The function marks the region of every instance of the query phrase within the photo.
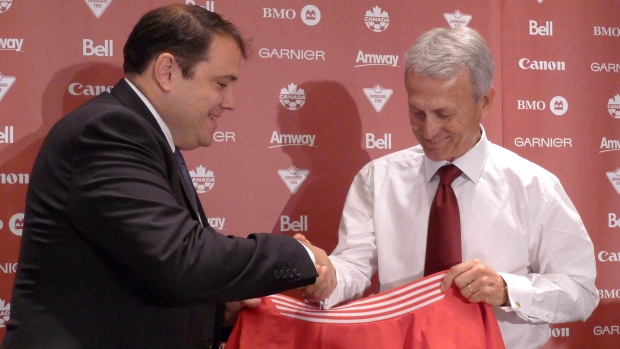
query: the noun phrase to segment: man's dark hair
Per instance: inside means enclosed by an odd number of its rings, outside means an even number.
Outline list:
[[[126,75],[132,73],[139,74],[143,72],[151,61],[161,54],[166,52],[174,55],[181,69],[184,78],[191,78],[194,73],[194,67],[201,61],[208,61],[214,35],[220,35],[231,38],[238,43],[243,58],[248,58],[247,45],[235,26],[216,13],[208,11],[200,6],[176,4],[162,7],[152,10],[142,16],[131,32],[123,49],[124,57],[123,69]]]

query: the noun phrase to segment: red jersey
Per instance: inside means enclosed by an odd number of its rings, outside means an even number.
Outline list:
[[[242,311],[224,349],[359,349],[366,348],[389,349],[447,349],[451,348],[494,349],[505,348],[497,321],[490,306],[482,303],[471,303],[460,295],[460,291],[454,286],[445,293],[440,292],[440,283],[446,272],[441,272],[391,290],[326,310],[284,295],[274,295],[262,298],[262,304],[254,308],[248,308]]]

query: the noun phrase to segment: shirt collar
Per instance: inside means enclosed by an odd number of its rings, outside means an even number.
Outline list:
[[[141,92],[137,87],[132,84],[129,80],[125,78],[125,80],[138,96],[145,104],[149,110],[153,115],[164,134],[167,141],[173,152],[175,151],[175,147],[169,127],[167,125],[157,112],[153,106],[145,96]]]
[[[481,137],[477,144],[462,156],[454,160],[452,163],[460,169],[469,179],[475,183],[479,182],[488,153],[489,142],[486,136],[486,133],[482,125],[480,125]],[[434,175],[441,166],[451,163],[447,161],[434,161],[425,156],[424,155],[423,165],[426,182],[430,182]]]

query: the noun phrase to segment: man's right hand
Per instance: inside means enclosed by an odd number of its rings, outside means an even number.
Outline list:
[[[302,243],[311,250],[315,257],[317,272],[319,275],[314,284],[305,287],[304,291],[306,299],[311,302],[318,302],[323,300],[330,296],[337,284],[336,273],[335,269],[324,250],[313,245],[301,234],[297,234],[293,237]]]

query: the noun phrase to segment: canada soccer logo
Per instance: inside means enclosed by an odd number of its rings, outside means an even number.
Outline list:
[[[281,104],[288,110],[298,110],[305,104],[306,98],[305,93],[303,89],[298,89],[295,84],[291,83],[286,88],[282,88],[279,96]]]
[[[614,118],[620,119],[620,94],[616,94],[614,97],[609,99],[608,102],[608,110],[611,116]]]
[[[208,172],[204,166],[200,165],[200,166],[196,167],[196,171],[189,171],[194,186],[196,190],[199,194],[205,193],[211,190],[215,183],[215,178],[213,173],[210,169]]]
[[[367,27],[374,32],[382,32],[386,30],[390,22],[389,18],[388,13],[383,11],[380,7],[376,6],[370,11],[366,11],[364,19]]]
[[[11,7],[12,3],[13,0],[0,0],[0,14],[6,12]]]

